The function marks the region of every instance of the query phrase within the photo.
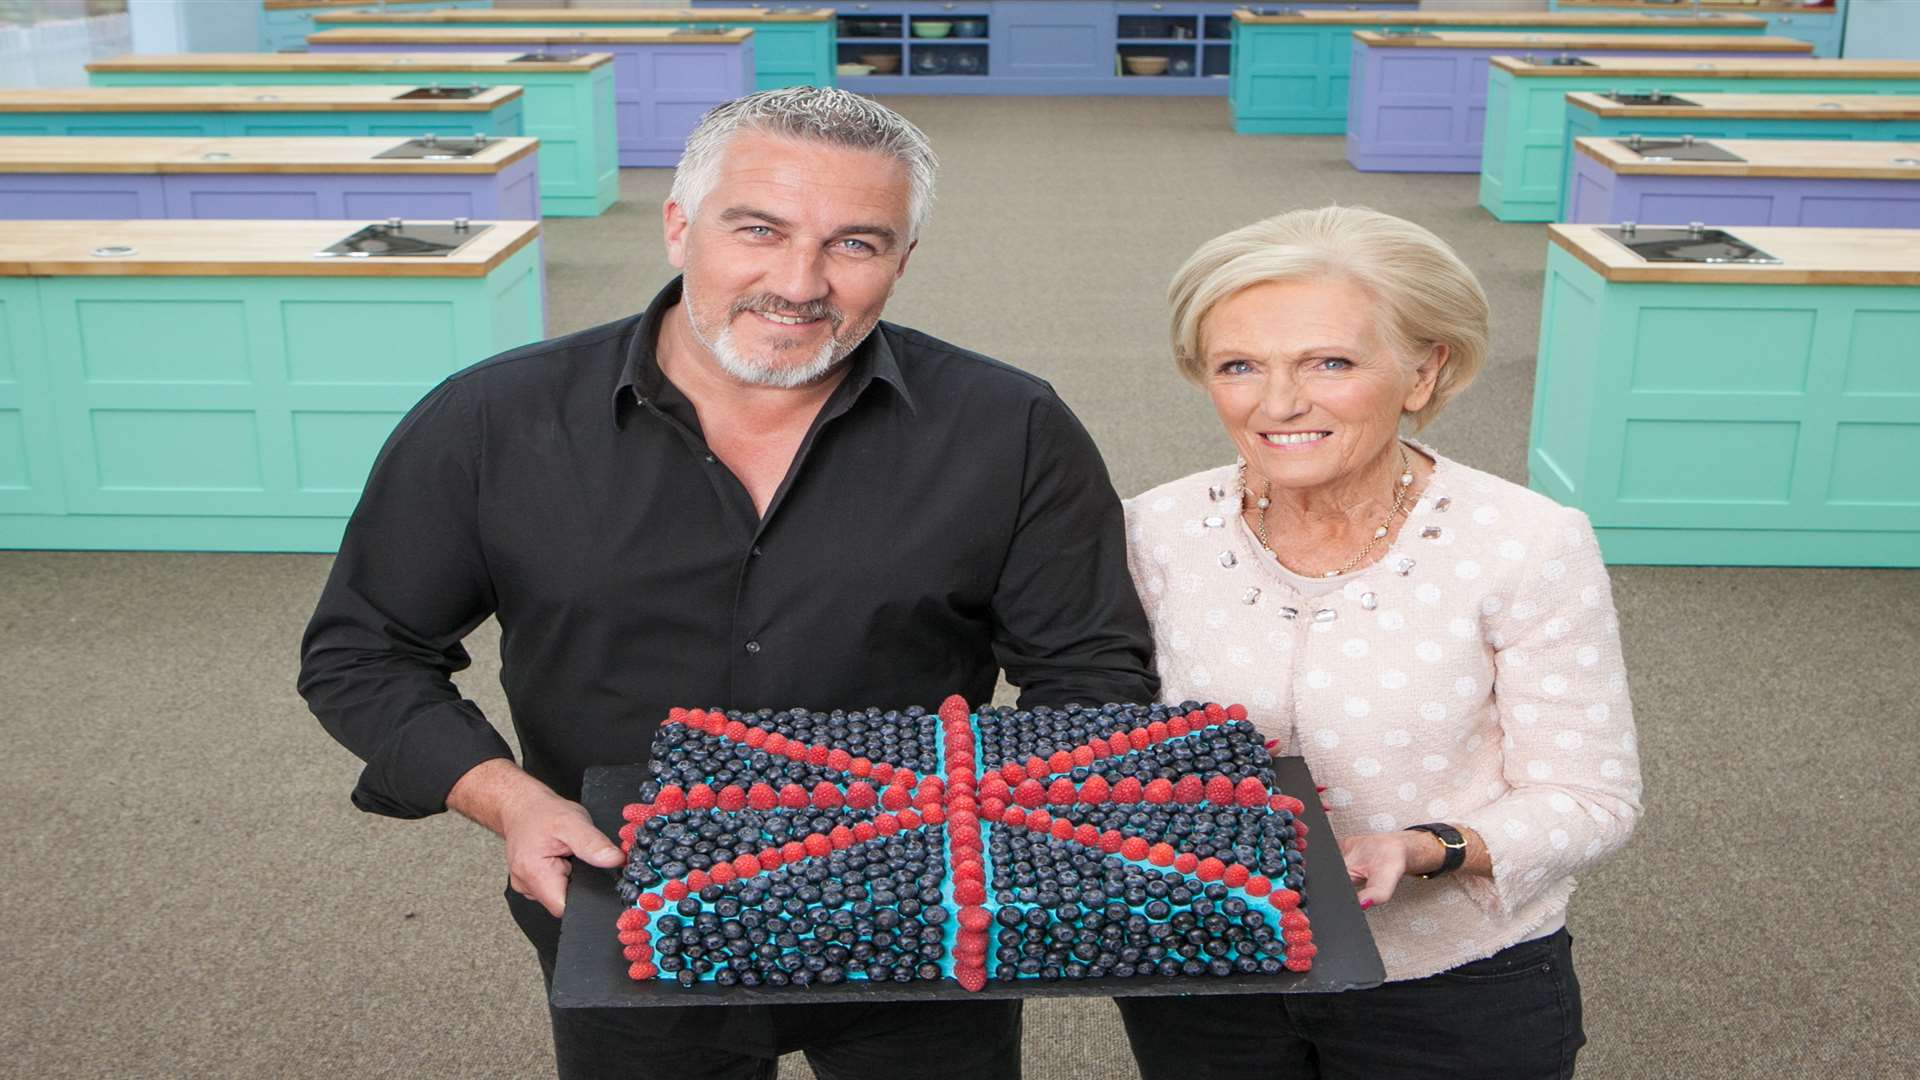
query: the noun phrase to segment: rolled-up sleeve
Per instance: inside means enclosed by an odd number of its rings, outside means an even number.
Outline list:
[[[995,652],[1010,681],[1021,688],[1021,706],[1150,701],[1158,691],[1158,679],[1151,670],[1152,644],[1146,618],[1128,570],[1123,512],[1103,462],[1089,435],[1064,404],[1051,395],[1035,402],[1029,416],[1026,467],[1013,538],[994,594]]]
[[[1504,736],[1503,769],[1508,792],[1460,821],[1482,835],[1492,858],[1493,878],[1460,877],[1481,908],[1505,916],[1623,846],[1640,815],[1642,791],[1632,711],[1610,584],[1596,539],[1584,513],[1565,509],[1556,514],[1502,616],[1492,623],[1495,666],[1495,701]]]
[[[406,819],[444,812],[447,792],[472,767],[486,760],[512,756],[509,747],[472,700],[464,700],[450,677],[470,664],[461,640],[494,611],[494,600],[477,527],[477,420],[458,380],[447,381],[427,396],[400,422],[377,458],[302,642],[298,689],[326,731],[366,763],[351,799],[362,810]]]

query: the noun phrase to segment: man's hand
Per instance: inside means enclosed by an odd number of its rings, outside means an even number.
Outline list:
[[[563,914],[572,855],[605,869],[623,864],[623,852],[595,827],[583,806],[560,797],[509,760],[495,758],[468,771],[447,795],[447,806],[505,838],[510,885],[518,894],[538,902],[556,919]]]

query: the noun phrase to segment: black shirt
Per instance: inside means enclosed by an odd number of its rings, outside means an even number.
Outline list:
[[[367,763],[352,798],[361,809],[404,818],[440,813],[454,781],[483,760],[511,756],[507,744],[449,678],[470,663],[460,641],[490,614],[502,624],[502,679],[529,773],[574,799],[587,765],[641,762],[669,707],[934,707],[950,692],[984,703],[1002,666],[1027,705],[1153,700],[1149,628],[1126,569],[1122,511],[1094,444],[1044,380],[885,321],[849,358],[850,371],[816,418],[763,519],[737,477],[707,449],[692,405],[660,371],[653,353],[661,316],[680,296],[677,279],[641,315],[497,356],[450,377],[403,418],[376,461],[304,639],[300,690],[328,732]]]

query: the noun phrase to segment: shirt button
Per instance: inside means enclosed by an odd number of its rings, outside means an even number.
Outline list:
[[[762,553],[762,549],[757,545],[752,548],[751,553],[752,557],[759,557]]]
[[[717,462],[716,456],[708,453],[705,457],[705,461],[710,464],[713,464]]]
[[[756,654],[760,652],[761,648],[760,644],[756,641],[748,641],[745,646],[746,651],[751,654]]]

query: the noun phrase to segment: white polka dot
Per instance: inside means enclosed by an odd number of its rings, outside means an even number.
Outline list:
[[[1598,648],[1589,645],[1579,647],[1575,653],[1576,662],[1583,667],[1593,667],[1598,663],[1600,654]]]
[[[1529,666],[1532,661],[1532,654],[1525,650],[1516,646],[1503,651],[1501,658],[1504,664],[1512,668],[1523,669]]]
[[[1505,635],[1497,629],[1489,633],[1486,639],[1488,644],[1496,650],[1502,649],[1505,645]]]
[[[1507,790],[1506,786],[1501,782],[1496,780],[1489,783],[1486,787],[1486,796],[1489,801],[1497,800],[1503,796]]]
[[[1526,771],[1529,778],[1538,781],[1544,781],[1550,779],[1553,774],[1552,766],[1544,760],[1530,760],[1526,766]]]
[[[1424,603],[1430,604],[1437,603],[1443,595],[1440,589],[1431,583],[1423,583],[1415,591],[1416,598]]]
[[[1410,732],[1402,728],[1395,728],[1384,733],[1382,737],[1384,743],[1391,747],[1403,747],[1411,745],[1412,737]]]
[[[1406,962],[1407,956],[1405,950],[1396,948],[1382,948],[1381,957],[1385,965],[1389,968],[1394,968]]]
[[[1610,758],[1602,761],[1600,768],[1601,775],[1609,779],[1618,779],[1623,775],[1624,770],[1620,762],[1616,759]]]
[[[1454,695],[1464,698],[1470,698],[1475,696],[1479,689],[1477,680],[1468,676],[1462,676],[1455,679],[1453,686]]]
[[[1470,754],[1477,751],[1484,743],[1484,736],[1477,732],[1468,737],[1464,744],[1465,750]]]
[[[1634,731],[1629,730],[1622,737],[1620,741],[1621,748],[1628,753],[1633,753],[1637,745],[1637,737]]]
[[[1175,575],[1173,583],[1176,589],[1183,594],[1192,595],[1200,589],[1200,580],[1197,575],[1183,572]]]
[[[1606,825],[1611,823],[1611,816],[1605,809],[1597,805],[1588,806],[1588,816],[1598,824]]]
[[[1445,756],[1437,754],[1430,754],[1422,757],[1422,765],[1427,771],[1436,772],[1445,770],[1449,766],[1449,761]]]
[[[1549,833],[1549,842],[1554,849],[1559,850],[1566,848],[1570,842],[1570,836],[1565,830],[1555,829]]]
[[[1457,564],[1454,569],[1455,576],[1463,580],[1471,580],[1480,576],[1481,568],[1478,562],[1471,560],[1464,560]]]
[[[1626,688],[1626,677],[1623,671],[1616,671],[1609,674],[1608,679],[1608,686],[1611,693],[1618,694],[1623,693]]]
[[[1243,647],[1236,646],[1230,649],[1227,654],[1229,662],[1237,666],[1245,667],[1251,665],[1252,657],[1249,651]]]
[[[1523,882],[1530,884],[1535,883],[1543,879],[1546,873],[1546,869],[1541,867],[1535,867],[1528,870],[1523,876]]]
[[[1457,617],[1449,622],[1449,632],[1452,636],[1464,640],[1471,640],[1478,636],[1478,625],[1471,619],[1464,617]]]
[[[1276,693],[1271,689],[1260,689],[1255,691],[1252,696],[1255,704],[1263,709],[1271,709],[1275,707],[1278,701]]]
[[[1166,496],[1162,496],[1155,499],[1151,505],[1152,509],[1157,512],[1165,512],[1171,510],[1174,505],[1174,500]]]
[[[1474,510],[1472,514],[1472,520],[1476,523],[1484,526],[1494,524],[1499,518],[1499,512],[1496,508],[1489,506],[1482,506]]]
[[[1584,742],[1584,737],[1580,732],[1572,730],[1564,730],[1556,733],[1554,737],[1555,744],[1561,749],[1571,751],[1580,749]]]
[[[1482,598],[1480,605],[1480,609],[1483,614],[1489,616],[1496,615],[1502,610],[1503,604],[1502,598],[1496,595],[1489,595]]]
[[[1440,893],[1436,899],[1437,903],[1444,906],[1455,906],[1463,900],[1463,894],[1455,890],[1448,890]],[[1460,941],[1455,946],[1465,952],[1476,947],[1473,942]]]
[[[1524,703],[1513,706],[1512,715],[1516,723],[1522,726],[1531,726],[1538,722],[1539,716],[1537,707]]]
[[[1420,660],[1430,663],[1436,663],[1442,658],[1443,652],[1441,648],[1436,642],[1428,641],[1422,641],[1415,647],[1415,654]]]
[[[1525,545],[1515,540],[1508,539],[1500,544],[1498,550],[1501,557],[1510,561],[1516,561],[1525,557],[1526,551]]]
[[[1562,638],[1571,630],[1571,624],[1566,618],[1557,617],[1550,620],[1544,625],[1543,630],[1548,639],[1555,640]]]
[[[1548,581],[1559,580],[1566,572],[1565,564],[1559,560],[1550,560],[1542,565],[1542,574]]]
[[[1383,611],[1378,613],[1376,621],[1379,628],[1390,632],[1402,629],[1405,625],[1405,619],[1402,613],[1395,611]]]
[[[1339,732],[1333,729],[1322,729],[1314,733],[1314,740],[1317,745],[1326,749],[1336,748],[1340,742]]]
[[[1315,668],[1307,672],[1304,677],[1305,684],[1311,689],[1326,689],[1331,685],[1332,679],[1331,675],[1327,670]]]
[[[1379,774],[1383,768],[1377,760],[1370,757],[1360,757],[1353,762],[1353,770],[1362,777],[1370,778]]]
[[[1439,924],[1431,918],[1424,916],[1419,916],[1410,921],[1409,928],[1415,933],[1426,936],[1430,936],[1438,932]]]
[[[1514,737],[1510,732],[1503,736],[1502,743],[1503,749],[1510,751],[1516,748],[1517,743]],[[1473,742],[1476,748],[1480,739],[1476,735]]]
[[[1396,793],[1401,800],[1406,801],[1411,801],[1418,797],[1418,789],[1416,785],[1410,782],[1404,782],[1397,787]]]
[[[1443,819],[1451,813],[1451,805],[1446,799],[1436,798],[1426,803],[1426,814],[1435,819]]]
[[[1350,659],[1361,659],[1366,657],[1370,651],[1368,642],[1364,639],[1355,637],[1349,639],[1342,644],[1342,654]]]
[[[1204,687],[1210,685],[1212,681],[1212,676],[1206,668],[1194,667],[1189,674],[1189,680],[1194,687]]]
[[[1210,609],[1205,612],[1204,619],[1208,627],[1216,629],[1223,628],[1227,622],[1226,612],[1222,609]]]
[[[1324,801],[1330,806],[1337,810],[1345,810],[1352,806],[1354,797],[1351,791],[1342,787],[1330,787],[1323,795]]]
[[[1593,704],[1587,707],[1585,715],[1588,721],[1597,726],[1607,724],[1610,719],[1610,708],[1605,702]]]
[[[1172,558],[1172,550],[1167,544],[1156,545],[1152,550],[1151,555],[1154,562],[1164,565],[1170,562]]]
[[[1182,523],[1182,531],[1189,537],[1199,537],[1204,534],[1205,528],[1199,520],[1189,520]]]
[[[1343,708],[1347,716],[1357,719],[1368,716],[1371,710],[1369,701],[1360,697],[1348,696],[1343,703]]]
[[[1430,701],[1421,705],[1420,712],[1422,719],[1435,724],[1445,721],[1447,714],[1447,707],[1443,702]]]
[[[1290,651],[1292,643],[1291,634],[1280,630],[1274,630],[1267,633],[1267,644],[1276,651],[1284,653]]]
[[[1605,840],[1602,838],[1597,838],[1589,843],[1585,851],[1585,858],[1592,859],[1598,857],[1605,849]]]
[[[1397,827],[1397,821],[1393,815],[1383,812],[1370,815],[1368,819],[1369,828],[1376,832],[1393,832]]]
[[[1511,609],[1512,616],[1517,619],[1529,619],[1538,613],[1538,606],[1535,602],[1528,600],[1521,600],[1514,603]]]
[[[1405,688],[1409,682],[1408,676],[1403,672],[1397,669],[1386,669],[1380,673],[1379,680],[1383,689],[1392,690],[1399,690]]]
[[[1167,587],[1167,579],[1162,577],[1158,574],[1147,574],[1147,591],[1157,596],[1166,591]]]
[[[1597,586],[1590,585],[1582,588],[1579,594],[1580,599],[1584,606],[1591,607],[1599,606],[1601,599],[1601,592]]]
[[[1518,839],[1528,835],[1529,829],[1525,822],[1516,818],[1510,818],[1503,823],[1502,827],[1503,831],[1509,838]]]
[[[1564,814],[1573,812],[1577,805],[1571,797],[1559,792],[1555,792],[1549,796],[1549,806],[1557,812]]]
[[[1175,630],[1168,638],[1169,643],[1173,649],[1183,651],[1189,649],[1192,643],[1190,637],[1185,631]]]
[[[1565,678],[1557,674],[1552,674],[1543,678],[1540,685],[1543,692],[1553,696],[1564,695],[1568,689],[1568,684]]]

